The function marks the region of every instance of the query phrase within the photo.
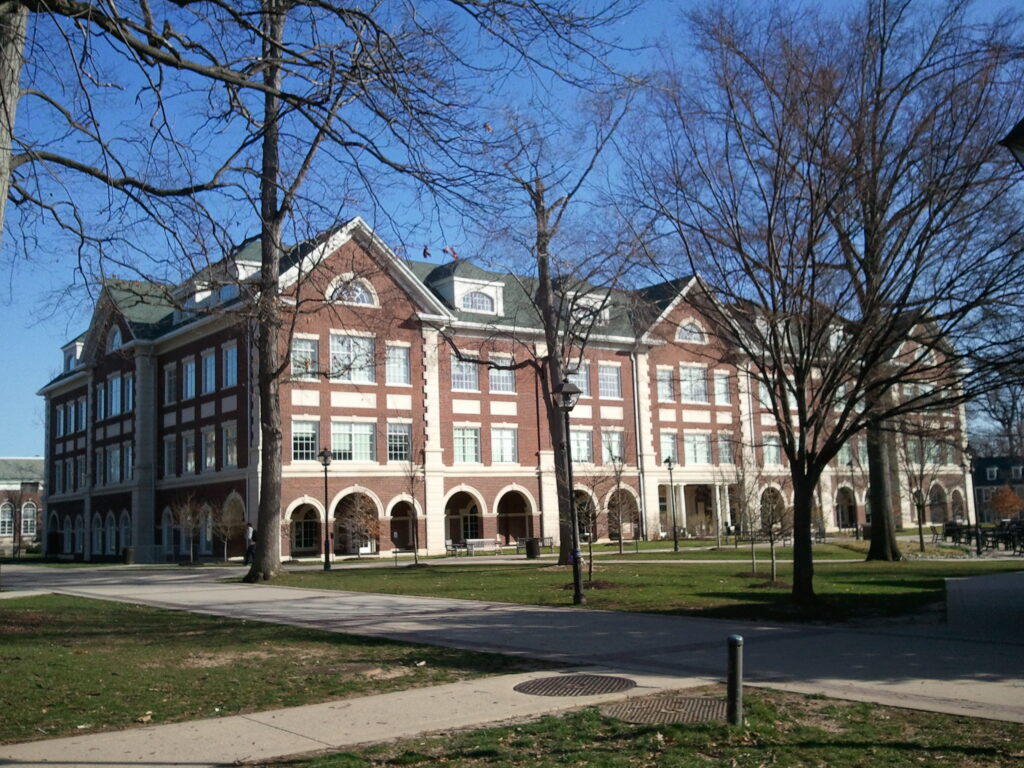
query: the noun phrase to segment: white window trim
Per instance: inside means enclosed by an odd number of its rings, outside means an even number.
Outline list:
[[[704,345],[708,343],[708,333],[703,324],[694,318],[686,318],[678,324],[674,339],[679,343],[699,345]],[[683,329],[692,324],[700,331],[702,338],[700,341],[688,340],[681,339]]]
[[[328,303],[352,307],[369,308],[380,308],[380,302],[379,297],[371,281],[365,277],[359,276],[352,272],[338,274],[329,284],[324,296]],[[368,304],[357,302],[346,301],[335,298],[335,294],[343,283],[356,283],[360,283],[366,288],[372,299],[372,303]]]
[[[390,341],[385,343],[384,370],[385,385],[392,387],[404,387],[411,388],[413,385],[413,371],[411,350],[412,344],[405,342],[392,342]],[[409,376],[409,381],[405,383],[400,382],[398,383],[390,381],[388,374],[388,351],[392,348],[403,348],[409,350],[408,362],[409,366],[408,372]]]
[[[679,382],[678,391],[679,403],[691,405],[710,405],[712,392],[710,390],[708,373],[710,368],[704,364],[685,362],[679,363]],[[682,370],[697,370],[702,371],[706,398],[703,400],[696,400],[684,398],[684,392]]]

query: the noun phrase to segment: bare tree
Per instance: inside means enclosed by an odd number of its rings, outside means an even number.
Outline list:
[[[221,540],[222,544],[223,561],[228,562],[228,546],[230,539],[241,532],[245,525],[244,515],[232,514],[232,510],[227,506],[222,505],[211,512],[211,530],[213,535]]]
[[[195,562],[195,542],[203,530],[208,512],[202,505],[194,493],[182,493],[171,505],[172,518],[182,537],[187,540],[189,548],[189,562]]]
[[[361,556],[363,548],[378,540],[380,533],[380,522],[373,504],[365,494],[357,493],[347,497],[343,500],[339,515],[336,523],[340,531],[344,532],[356,546],[357,556]]]
[[[760,510],[760,533],[769,543],[771,568],[770,572],[772,583],[777,582],[777,568],[776,547],[779,542],[789,537],[792,532],[792,508],[785,504],[781,491],[775,488],[768,488],[761,495]]]
[[[962,1],[924,9],[905,0],[866,0],[844,15],[770,9],[716,9],[692,13],[689,21],[699,54],[694,69],[675,68],[666,75],[656,96],[657,133],[632,163],[642,188],[707,286],[709,313],[767,397],[788,462],[794,494],[794,601],[814,604],[811,534],[815,489],[829,461],[853,435],[867,430],[871,471],[872,547],[868,557],[898,558],[880,432],[900,415],[946,408],[975,391],[982,369],[1000,362],[1005,350],[984,337],[982,307],[1015,305],[1024,277],[1018,253],[1020,224],[1008,166],[993,141],[1020,112],[1017,71],[1006,26],[969,24]],[[928,385],[910,398],[898,387],[909,380]]]

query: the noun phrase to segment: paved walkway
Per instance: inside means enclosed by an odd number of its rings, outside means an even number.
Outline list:
[[[596,667],[640,681],[642,693],[691,686],[724,676],[726,638],[732,633],[744,635],[747,681],[780,689],[1024,723],[1024,573],[950,581],[949,623],[889,624],[860,628],[761,624],[565,608],[553,609],[480,602],[218,583],[222,569],[57,569],[4,567],[4,589],[52,591],[212,614],[294,624],[329,630],[534,657]],[[599,697],[560,699],[526,696],[511,690],[522,674],[268,713],[0,747],[0,764],[32,765],[145,766],[167,765],[171,753],[176,764],[209,765],[240,759],[264,759],[439,730],[497,722],[596,703]]]

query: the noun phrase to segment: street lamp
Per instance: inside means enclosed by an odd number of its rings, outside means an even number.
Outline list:
[[[575,500],[570,437],[570,414],[576,405],[581,394],[581,390],[566,378],[554,391],[557,398],[557,406],[563,415],[563,440],[567,489],[569,500],[569,508],[571,531],[573,579],[573,604],[577,605],[584,604],[586,601],[582,586],[581,559],[578,518]]]
[[[324,561],[323,570],[327,571],[331,570],[330,556],[330,537],[329,514],[328,479],[328,468],[332,460],[330,449],[324,448],[318,455],[320,461],[324,469],[324,508],[325,512],[324,521]]]
[[[674,485],[672,477],[672,471],[675,465],[672,455],[665,459],[664,464],[668,470],[669,474],[669,490],[673,532],[674,551],[679,552],[678,530],[676,512],[676,500],[674,490]]]
[[[1021,167],[1024,168],[1024,119],[1016,124],[1012,130],[998,143],[1007,148]]]

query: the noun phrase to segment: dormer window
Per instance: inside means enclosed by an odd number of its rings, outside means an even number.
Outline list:
[[[491,313],[495,313],[495,303],[493,298],[487,294],[481,291],[471,291],[462,296],[461,307],[464,310]]]
[[[372,287],[367,280],[355,277],[350,274],[339,276],[336,283],[332,286],[328,293],[330,301],[351,305],[364,306],[378,306],[378,301]]]
[[[112,352],[123,346],[122,335],[120,329],[115,327],[108,337],[107,352]]]
[[[702,328],[696,322],[690,321],[680,326],[677,333],[677,340],[686,343],[694,343],[701,344],[706,343],[706,336]]]
[[[75,367],[76,361],[76,355],[74,350],[70,350],[65,353],[64,360],[64,371],[66,372],[71,371]]]

